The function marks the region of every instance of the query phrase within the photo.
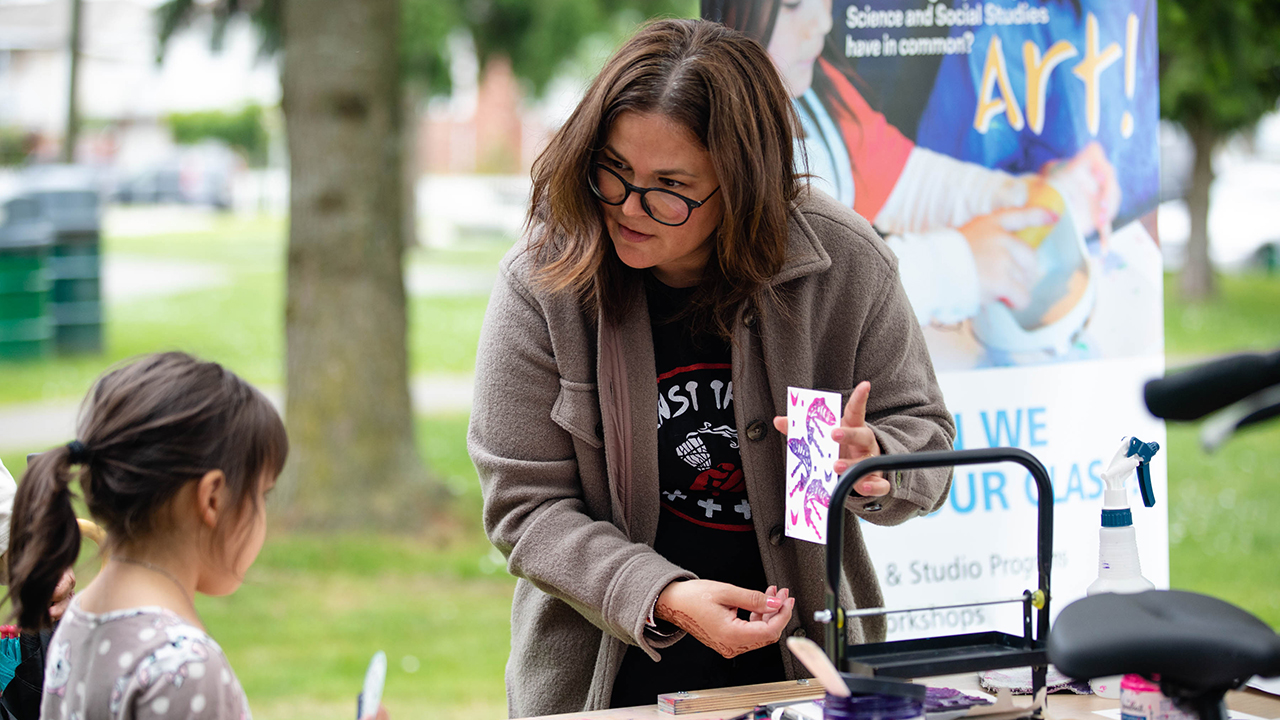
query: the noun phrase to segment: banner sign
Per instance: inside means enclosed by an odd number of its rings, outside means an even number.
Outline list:
[[[957,449],[1015,445],[1042,460],[1053,478],[1054,498],[1037,499],[1035,483],[1019,465],[958,468],[949,497],[940,511],[897,528],[862,524],[889,608],[901,608],[1013,597],[1036,585],[1036,503],[1055,502],[1053,610],[1080,596],[1096,577],[1103,471],[1125,435],[1165,444],[1164,427],[1142,407],[1141,384],[1164,373],[1162,267],[1155,224],[1159,185],[1156,14],[1154,0],[703,0],[703,15],[753,35],[767,48],[793,98],[801,128],[799,160],[811,183],[869,218],[892,249],[958,429]],[[890,615],[891,640],[994,629],[1021,633],[1020,606],[1004,605]],[[1134,479],[1129,482],[1143,574],[1161,588],[1169,583],[1166,453],[1160,452],[1150,466],[1157,506],[1143,508]]]

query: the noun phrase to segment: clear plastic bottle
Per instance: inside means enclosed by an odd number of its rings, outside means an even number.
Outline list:
[[[1123,512],[1123,518],[1108,519],[1109,510],[1103,510],[1103,526],[1100,530],[1098,578],[1088,587],[1086,594],[1091,595],[1104,592],[1125,593],[1136,593],[1155,588],[1154,584],[1142,575],[1136,540],[1136,533],[1127,507]],[[1108,525],[1108,521],[1126,524]]]

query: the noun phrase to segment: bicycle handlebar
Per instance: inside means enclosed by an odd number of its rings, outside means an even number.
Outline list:
[[[1194,420],[1238,401],[1273,385],[1280,384],[1280,349],[1269,354],[1255,353],[1237,354],[1211,361],[1198,367],[1147,382],[1144,388],[1144,398],[1149,411],[1157,417],[1170,420]]]

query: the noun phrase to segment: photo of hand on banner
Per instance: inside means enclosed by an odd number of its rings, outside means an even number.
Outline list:
[[[704,14],[756,37],[765,45],[791,92],[802,128],[799,144],[811,184],[854,208],[880,230],[899,260],[899,272],[920,324],[944,330],[927,335],[938,368],[1047,362],[1088,356],[1080,337],[1094,312],[1099,258],[1106,250],[1123,196],[1117,174],[1102,144],[1086,140],[1072,153],[1015,173],[957,159],[915,144],[870,104],[859,89],[860,80],[844,49],[843,29],[836,26],[831,0],[705,0]],[[881,1],[880,5],[906,8],[917,4]],[[1099,245],[1092,254],[1086,240],[1096,235]]]
[[[1105,248],[1121,203],[1121,191],[1116,172],[1101,145],[1096,142],[1090,142],[1069,160],[1049,163],[1042,170],[1041,176],[1045,182],[1063,190],[1064,198],[1076,217],[1089,220],[1084,226],[1094,228],[1098,233],[1101,244]],[[1033,187],[1031,204],[1035,204],[1036,187]]]

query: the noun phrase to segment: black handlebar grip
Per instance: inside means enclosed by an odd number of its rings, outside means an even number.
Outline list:
[[[1280,350],[1267,354],[1238,354],[1219,359],[1192,369],[1147,382],[1144,388],[1144,400],[1150,412],[1157,417],[1170,420],[1194,420],[1280,382]]]

